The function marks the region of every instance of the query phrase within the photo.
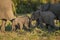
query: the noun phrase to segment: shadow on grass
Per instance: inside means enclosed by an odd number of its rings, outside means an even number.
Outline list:
[[[12,26],[10,24],[6,26],[5,29],[7,31],[11,31],[12,30]]]

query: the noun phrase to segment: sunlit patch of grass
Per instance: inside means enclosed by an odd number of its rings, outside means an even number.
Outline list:
[[[10,24],[12,24],[11,21],[7,21],[6,26]]]
[[[59,20],[54,20],[56,26],[59,27],[60,25]]]
[[[28,15],[31,19],[31,14],[27,14],[27,17]]]
[[[36,24],[36,20],[35,20],[30,23],[35,26]]]

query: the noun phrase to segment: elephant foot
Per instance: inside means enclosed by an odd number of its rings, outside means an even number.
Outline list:
[[[1,30],[1,32],[5,32],[5,28],[7,20],[6,19],[2,19]]]
[[[5,33],[5,30],[1,30],[1,32]]]
[[[3,27],[1,27],[1,32],[5,32],[5,28]]]

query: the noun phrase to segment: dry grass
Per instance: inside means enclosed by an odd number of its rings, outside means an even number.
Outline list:
[[[7,30],[4,34],[4,32],[0,32],[0,40],[60,40],[60,31],[56,31],[51,33],[46,32],[48,31],[43,31],[37,28],[36,27],[33,31],[29,32],[25,31],[19,32],[7,32]]]

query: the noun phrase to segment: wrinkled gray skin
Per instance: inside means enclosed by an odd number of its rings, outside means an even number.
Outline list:
[[[32,20],[36,20],[37,23],[36,24],[37,27],[38,25],[42,28],[44,28],[43,22],[44,23],[45,23],[48,28],[50,28],[48,26],[52,27],[56,27],[55,26],[54,22],[55,16],[51,11],[46,11],[38,10],[34,12],[31,17]]]
[[[44,12],[40,11],[40,13],[39,24],[42,28],[43,26],[42,22],[46,24],[46,27],[50,28],[47,26],[54,27],[55,27],[54,21],[55,19],[55,15],[50,11],[42,11]]]
[[[56,17],[60,22],[60,3],[58,4],[51,4],[47,3],[49,4],[43,4],[42,7],[43,11],[48,11],[48,10],[53,12],[56,16]],[[37,8],[40,9],[40,8],[41,7]],[[41,5],[40,4],[40,6],[41,6]]]

